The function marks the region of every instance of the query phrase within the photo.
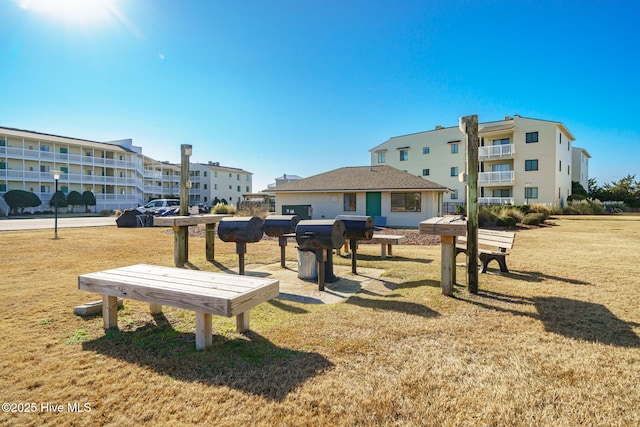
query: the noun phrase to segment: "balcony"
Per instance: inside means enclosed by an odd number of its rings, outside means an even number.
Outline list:
[[[479,160],[483,161],[499,159],[512,158],[515,153],[515,144],[505,144],[503,145],[498,145],[486,146],[478,147],[478,152]]]
[[[488,205],[492,206],[499,205],[513,205],[514,203],[514,198],[512,197],[479,197],[478,200],[478,204],[481,205]]]
[[[480,172],[478,175],[478,185],[482,186],[497,185],[512,185],[514,181],[514,171],[498,171],[496,172]]]

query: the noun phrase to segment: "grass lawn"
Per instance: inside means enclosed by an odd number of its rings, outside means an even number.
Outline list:
[[[120,331],[103,332],[101,317],[82,318],[73,315],[73,307],[100,297],[77,289],[78,274],[139,263],[173,266],[173,237],[159,228],[122,229],[114,227],[61,229],[59,240],[52,240],[52,230],[0,232],[2,276],[0,283],[0,400],[17,404],[0,414],[0,425],[38,426],[89,425],[271,425],[528,426],[640,426],[640,216],[595,217],[561,217],[545,228],[518,231],[514,247],[507,259],[511,274],[480,274],[480,294],[469,295],[461,283],[453,299],[440,295],[440,246],[395,246],[393,259],[379,260],[380,245],[361,245],[358,266],[386,269],[383,279],[394,291],[384,297],[362,291],[344,303],[325,305],[273,300],[252,309],[251,331],[243,335],[235,333],[235,320],[214,316],[213,348],[195,351],[194,313],[166,307],[161,316],[148,314],[148,304],[127,300],[119,315]],[[235,244],[216,241],[216,265],[204,259],[204,239],[190,238],[190,267],[218,272],[218,266],[237,267]],[[274,241],[249,244],[246,263],[279,263],[279,248]],[[458,267],[458,281],[465,282],[465,268]],[[334,256],[334,263],[348,265],[350,260]],[[286,252],[295,261],[293,245]]]

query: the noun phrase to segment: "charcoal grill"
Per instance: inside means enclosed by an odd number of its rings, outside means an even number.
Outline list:
[[[325,282],[337,280],[333,273],[333,261],[332,263],[333,250],[341,247],[344,243],[346,234],[346,230],[343,222],[339,220],[303,220],[298,223],[296,227],[296,240],[299,250],[315,252],[316,261],[318,264],[318,282],[319,290],[323,292]],[[326,270],[330,267],[330,271]]]
[[[225,242],[236,242],[236,252],[239,257],[239,274],[244,275],[245,271],[244,264],[244,256],[247,250],[246,243],[254,243],[261,240],[264,232],[264,224],[262,219],[258,217],[226,217],[221,219],[218,228],[218,235],[221,240]]]
[[[344,223],[346,231],[346,239],[348,239],[351,252],[352,253],[351,260],[352,273],[357,274],[356,267],[358,240],[369,240],[373,237],[374,229],[374,219],[370,216],[344,215],[340,215],[335,218]]]
[[[270,215],[265,218],[264,223],[264,233],[270,237],[278,237],[281,250],[281,267],[286,267],[285,248],[287,245],[287,235],[291,235],[295,233],[296,227],[300,220],[297,215]]]

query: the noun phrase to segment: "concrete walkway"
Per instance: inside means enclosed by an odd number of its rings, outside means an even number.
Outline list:
[[[309,281],[298,279],[297,262],[286,262],[286,268],[282,268],[279,263],[268,265],[251,264],[244,267],[246,276],[264,277],[280,280],[280,293],[277,299],[295,301],[310,304],[331,304],[341,302],[358,293],[365,291],[370,294],[383,296],[393,292],[393,287],[379,279],[384,270],[369,268],[357,268],[358,274],[352,274],[350,266],[340,266],[334,265],[334,274],[340,279],[332,283],[325,283],[325,291],[319,291],[317,281]]]
[[[17,219],[12,218],[10,219],[0,219],[0,231],[10,231],[36,229],[54,229],[55,225],[55,218],[39,218]],[[58,228],[92,227],[103,226],[116,226],[115,217],[74,217],[72,218],[58,218]]]

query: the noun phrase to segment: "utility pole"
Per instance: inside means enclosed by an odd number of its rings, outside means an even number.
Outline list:
[[[468,291],[473,294],[478,294],[478,188],[477,184],[478,178],[478,115],[460,117],[459,122],[459,126],[461,131],[466,134],[467,168],[467,180],[466,193],[467,215],[467,272],[468,276],[467,281]]]

